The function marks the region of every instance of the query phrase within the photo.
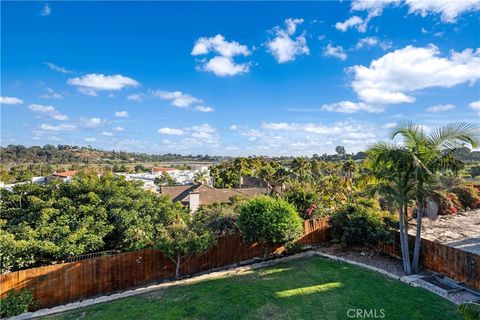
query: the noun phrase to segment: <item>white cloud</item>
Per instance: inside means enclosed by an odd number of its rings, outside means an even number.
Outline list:
[[[471,102],[469,105],[469,106],[471,109],[479,112],[478,114],[480,117],[480,100],[476,100],[478,101]]]
[[[40,130],[49,131],[74,131],[78,128],[74,125],[69,125],[65,124],[57,125],[46,124],[42,124],[38,127]]]
[[[47,4],[45,4],[40,13],[41,16],[47,16],[51,14],[51,7]]]
[[[422,48],[410,46],[393,51],[376,60],[372,60],[369,67],[357,65],[348,69],[353,75],[352,87],[361,100],[369,103],[380,104],[410,103],[416,100],[409,94],[415,91],[431,87],[451,87],[466,82],[473,84],[480,76],[480,50],[466,49],[461,52],[450,51],[450,57],[441,57],[438,48],[433,45]]]
[[[357,16],[353,16],[342,22],[338,22],[335,24],[335,28],[340,31],[342,32],[346,32],[349,28],[354,27],[360,32],[364,33],[366,31],[367,21],[365,21],[361,18]]]
[[[376,37],[372,36],[370,37],[366,37],[358,40],[357,45],[356,43],[355,49],[360,49],[366,47],[380,46],[383,50],[386,50],[390,48],[392,44],[393,43],[385,41],[381,41]]]
[[[455,23],[460,15],[466,12],[476,11],[480,11],[480,0],[459,0],[455,1],[449,0],[406,0],[405,3],[409,8],[409,13],[420,14],[423,18],[429,14],[440,14],[442,22],[451,23]],[[385,7],[390,6],[398,6],[403,4],[400,0],[378,0],[374,1],[370,0],[354,0],[351,5],[352,10],[363,11],[367,11],[370,18],[381,15]]]
[[[217,54],[210,59],[204,59],[201,61],[202,65],[201,69],[205,71],[212,72],[216,75],[222,77],[227,76],[231,76],[248,72],[250,67],[250,63],[237,63],[233,60],[235,56],[247,56],[251,54],[247,46],[234,41],[226,41],[224,35],[218,34],[213,37],[201,37],[195,42],[194,47],[191,52],[192,56],[206,55],[210,53]]]
[[[293,39],[292,37],[295,33],[298,25],[303,23],[303,19],[293,19],[289,18],[285,20],[285,29],[278,26],[274,27],[273,31],[276,37],[266,43],[268,50],[274,57],[278,63],[283,63],[295,60],[297,56],[304,55],[308,55],[310,52],[306,42],[306,38],[304,33]]]
[[[196,139],[200,140],[200,142],[203,142],[208,144],[217,145],[219,137],[217,132],[215,128],[214,128],[208,124],[201,124],[203,125],[199,125],[191,127],[190,130],[192,131],[191,136],[192,137]]]
[[[46,105],[32,104],[28,106],[29,110],[30,110],[36,113],[52,118],[52,119],[64,121],[69,119],[69,117],[58,112],[53,106],[49,105],[48,106]]]
[[[44,62],[45,66],[46,65],[52,70],[67,74],[69,73],[73,73],[74,72],[66,69],[67,68],[62,67],[50,62]]]
[[[112,130],[119,131],[125,131],[125,129],[123,127],[119,126],[116,127]]]
[[[79,91],[84,94],[92,96],[96,96],[98,91],[117,91],[122,89],[126,87],[136,87],[140,84],[135,80],[131,78],[118,74],[114,75],[94,74],[88,74],[80,77],[71,78],[67,80],[67,84],[76,86]]]
[[[204,101],[188,94],[184,93],[180,91],[171,91],[157,90],[153,92],[152,91],[152,95],[159,98],[163,100],[170,100],[172,105],[176,107],[185,108],[190,107],[192,104],[197,103],[201,103]]]
[[[43,99],[63,99],[63,95],[62,95],[59,93],[54,91],[52,88],[48,87],[47,89],[47,93],[40,95],[39,97]]]
[[[354,113],[364,111],[370,113],[376,113],[383,112],[385,109],[381,106],[374,106],[361,102],[342,101],[336,103],[328,104],[324,104],[321,109],[325,111],[333,112],[346,113]]]
[[[0,99],[0,104],[5,104],[9,105],[22,104],[23,102],[23,100],[15,97],[7,97],[1,96]]]
[[[114,115],[116,116],[114,117],[126,118],[130,117],[129,116],[128,112],[126,111],[115,111]]]
[[[423,17],[429,14],[440,14],[442,22],[451,23],[455,23],[460,15],[466,12],[475,11],[480,11],[480,0],[459,0],[455,1],[449,0],[406,0],[406,2],[409,7],[409,13],[414,13],[419,14]]]
[[[96,140],[97,139],[92,137],[88,137],[84,139],[86,142],[95,142]]]
[[[431,106],[426,109],[427,112],[438,113],[438,112],[442,112],[455,109],[456,108],[454,105],[450,104],[441,104],[437,105]]]
[[[114,136],[114,134],[110,132],[104,131],[101,133],[101,135],[110,137],[113,136]]]
[[[90,128],[95,128],[104,125],[105,121],[101,119],[96,117],[91,117],[93,118],[80,118],[80,123],[83,127]]]
[[[160,134],[169,135],[179,136],[184,134],[184,130],[180,129],[178,129],[165,127],[163,128],[158,129],[158,131]]]
[[[205,113],[212,112],[215,110],[212,107],[206,106],[197,106],[193,108],[193,110],[201,112],[207,112]]]
[[[142,93],[138,93],[136,94],[131,94],[126,97],[128,98],[126,99],[135,101],[139,102],[142,102],[144,97],[144,94]]]
[[[324,56],[328,56],[338,58],[338,59],[343,61],[347,59],[347,55],[344,50],[342,46],[337,46],[335,47],[329,44],[324,48]]]
[[[239,74],[248,73],[250,66],[248,63],[239,64],[235,63],[231,57],[217,56],[204,63],[203,70],[210,72],[212,72],[216,75],[222,77],[227,76],[231,76]]]
[[[234,131],[237,130],[238,130],[238,126],[236,125],[231,125],[229,128],[229,129]]]
[[[388,123],[384,123],[386,124],[382,125],[382,128],[386,129],[390,129],[394,128],[397,124],[398,123],[392,122]]]

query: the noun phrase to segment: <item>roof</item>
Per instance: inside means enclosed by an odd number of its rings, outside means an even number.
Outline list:
[[[156,172],[165,172],[178,170],[174,168],[159,167],[155,167],[151,169],[153,170],[151,171]]]
[[[230,198],[234,196],[247,196],[249,197],[261,194],[266,194],[267,192],[266,188],[254,188],[232,189],[228,188],[218,189],[203,185],[188,185],[184,186],[161,186],[161,193],[170,197],[175,202],[179,201],[182,202],[187,202],[189,201],[188,197],[190,193],[195,192],[199,194],[200,205],[210,204],[217,202],[226,203],[230,202]]]
[[[174,202],[181,201],[185,199],[188,195],[189,193],[193,191],[199,187],[198,185],[178,185],[176,186],[161,186],[160,189],[160,193],[164,195],[169,196],[172,200]]]
[[[53,176],[62,177],[71,177],[75,175],[80,171],[78,170],[69,170],[71,171],[57,172],[53,173]]]

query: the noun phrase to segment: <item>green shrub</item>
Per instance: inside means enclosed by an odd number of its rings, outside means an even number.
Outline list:
[[[266,256],[269,245],[280,244],[285,244],[293,241],[299,238],[303,233],[303,226],[302,221],[293,205],[282,199],[276,199],[265,196],[251,199],[244,204],[240,210],[240,214],[237,221],[237,225],[245,241],[250,243],[255,242],[259,243],[264,248],[264,256]]]
[[[388,242],[392,240],[392,236],[391,231],[396,227],[397,223],[395,216],[386,211],[382,211],[377,207],[378,203],[372,207],[373,202],[361,200],[360,203],[346,205],[335,213],[330,218],[331,232],[334,241],[344,246],[374,244],[380,241],[384,242]]]
[[[282,198],[289,202],[295,207],[301,218],[305,220],[310,219],[317,217],[321,215],[320,207],[320,198],[319,193],[314,188],[309,185],[305,184],[297,184],[292,186],[291,186],[282,194]]]
[[[24,289],[17,291],[12,289],[8,292],[6,297],[0,300],[0,315],[2,318],[15,316],[29,311],[35,305],[32,294],[29,289]]]
[[[451,192],[457,195],[460,202],[463,208],[467,210],[470,209],[475,209],[480,208],[480,191],[473,186],[471,185],[461,185],[463,186],[458,186],[451,189]]]

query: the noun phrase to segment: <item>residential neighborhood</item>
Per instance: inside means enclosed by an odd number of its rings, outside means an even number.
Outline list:
[[[237,320],[304,319],[480,320],[480,0],[177,1],[6,1],[0,1],[0,318],[14,320],[133,319]]]

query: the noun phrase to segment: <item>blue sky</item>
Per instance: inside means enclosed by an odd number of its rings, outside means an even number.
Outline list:
[[[98,148],[157,153],[237,155],[305,155],[333,153],[336,145],[344,145],[349,153],[363,150],[375,141],[386,139],[390,127],[396,122],[410,120],[429,128],[452,121],[480,122],[480,0],[462,1],[393,1],[316,2],[298,3],[278,2],[209,3],[115,2],[1,2],[1,143],[30,145],[57,144],[91,145]]]

